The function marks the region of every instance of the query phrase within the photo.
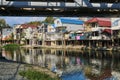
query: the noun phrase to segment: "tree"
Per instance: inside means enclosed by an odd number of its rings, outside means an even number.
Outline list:
[[[48,17],[42,22],[53,24],[54,22],[54,18],[52,17]]]
[[[5,26],[6,26],[6,21],[4,19],[0,19],[0,27]]]
[[[6,28],[10,28],[10,27],[6,22],[4,19],[0,19],[0,31],[1,43],[2,45],[2,29]]]
[[[12,32],[10,36],[8,39],[9,40],[14,40],[14,34]]]
[[[39,21],[32,21],[26,24],[36,25],[35,26],[41,25],[41,22]]]
[[[0,19],[0,30],[3,28],[10,28],[10,27],[6,22],[4,19]]]

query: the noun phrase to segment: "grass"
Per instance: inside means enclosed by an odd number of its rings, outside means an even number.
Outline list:
[[[41,72],[33,70],[28,70],[26,71],[20,71],[19,74],[24,77],[25,77],[29,80],[60,80],[57,78],[53,78],[49,76],[50,75],[43,73],[45,72]]]
[[[14,50],[18,50],[20,47],[20,45],[16,44],[7,44],[3,46],[4,49],[9,51]]]

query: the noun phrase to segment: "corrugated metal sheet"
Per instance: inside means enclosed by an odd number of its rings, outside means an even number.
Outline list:
[[[70,19],[60,18],[61,22],[63,23],[74,24],[79,25],[83,25],[84,23],[84,21],[75,19]]]

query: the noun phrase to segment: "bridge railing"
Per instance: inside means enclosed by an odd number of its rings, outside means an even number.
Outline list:
[[[7,6],[22,7],[55,7],[62,8],[69,7],[73,7],[77,8],[82,7],[94,8],[98,8],[103,9],[104,8],[105,9],[109,8],[114,9],[120,9],[120,3],[91,3],[87,0],[76,0],[73,2],[33,2],[27,1],[29,2],[25,1],[24,2],[12,1],[0,0],[0,6]]]

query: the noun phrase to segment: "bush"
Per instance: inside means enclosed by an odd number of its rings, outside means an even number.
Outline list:
[[[21,47],[17,44],[6,44],[8,45],[4,45],[3,48],[6,50],[11,50],[9,51],[13,50],[17,50]]]
[[[20,71],[19,74],[24,77],[25,77],[29,80],[60,80],[56,78],[52,78],[47,74],[46,74],[43,72],[41,72],[33,70],[28,70],[26,71]]]

